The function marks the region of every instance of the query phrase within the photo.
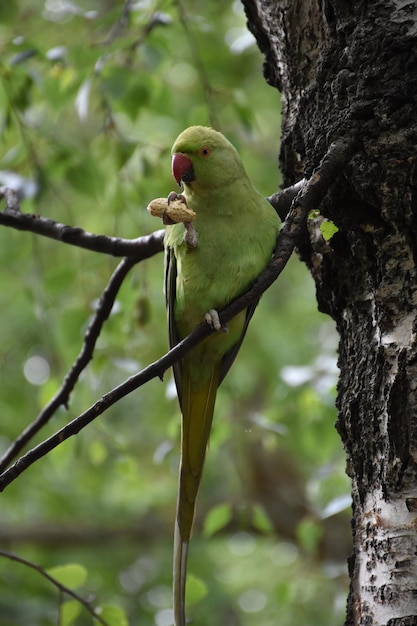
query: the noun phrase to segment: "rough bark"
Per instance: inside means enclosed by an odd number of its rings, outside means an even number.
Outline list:
[[[347,454],[347,468],[352,480],[353,510],[353,553],[348,565],[351,579],[346,624],[389,625],[417,624],[417,346],[416,336],[417,272],[417,6],[414,0],[244,0],[249,25],[265,55],[265,78],[283,94],[281,165],[285,186],[312,172],[331,142],[343,136],[352,136],[358,143],[354,155],[319,207],[321,218],[308,221],[306,236],[299,248],[300,256],[308,265],[316,283],[319,308],[334,318],[340,336],[339,355],[340,377],[337,400],[338,414],[337,426]],[[318,226],[322,219],[331,219],[340,230],[326,243]]]

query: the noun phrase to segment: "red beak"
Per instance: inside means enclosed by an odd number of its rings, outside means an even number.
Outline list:
[[[172,174],[178,185],[181,185],[181,181],[188,178],[193,170],[193,166],[191,161],[188,157],[181,153],[175,153],[172,158]]]

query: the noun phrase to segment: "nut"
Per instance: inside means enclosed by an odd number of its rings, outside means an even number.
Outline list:
[[[188,223],[193,221],[196,217],[196,213],[187,207],[185,201],[180,198],[172,199],[168,205],[167,198],[157,198],[150,202],[147,207],[147,211],[154,216],[163,218],[164,221],[167,222],[166,217],[173,223]]]

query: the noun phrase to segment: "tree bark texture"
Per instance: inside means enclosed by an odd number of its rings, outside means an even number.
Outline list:
[[[347,470],[352,480],[353,510],[353,553],[349,561],[350,585],[346,625],[417,625],[417,312],[417,2],[411,0],[244,0],[249,25],[265,57],[264,72],[268,82],[279,89],[283,96],[281,166],[285,187],[312,173],[333,140],[351,136],[356,148],[342,175],[335,180],[320,207],[320,218],[310,219],[298,253],[308,265],[315,281],[319,308],[334,318],[339,334],[338,430],[347,454]],[[328,218],[339,230],[328,242],[321,236],[320,223]]]

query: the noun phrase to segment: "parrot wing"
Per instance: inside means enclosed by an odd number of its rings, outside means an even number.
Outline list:
[[[232,365],[239,351],[246,334],[247,328],[257,306],[258,302],[258,301],[251,305],[246,309],[246,313],[244,325],[241,333],[238,340],[223,357],[220,372],[218,383],[219,386],[224,379]]]
[[[180,342],[174,316],[174,309],[176,298],[176,288],[177,268],[176,259],[173,250],[167,245],[165,255],[165,295],[168,320],[169,345],[171,349]],[[239,351],[245,337],[249,323],[258,304],[258,300],[247,308],[244,325],[238,340],[224,356],[222,360],[218,383],[219,386],[229,371]],[[174,377],[178,395],[180,406],[182,406],[182,365],[180,359],[173,366]]]
[[[179,338],[175,319],[174,310],[176,298],[177,265],[175,256],[173,250],[168,246],[166,246],[165,253],[165,295],[168,320],[169,345],[171,349],[179,342]],[[174,377],[180,406],[182,406],[182,369],[181,360],[177,360],[173,367]]]

